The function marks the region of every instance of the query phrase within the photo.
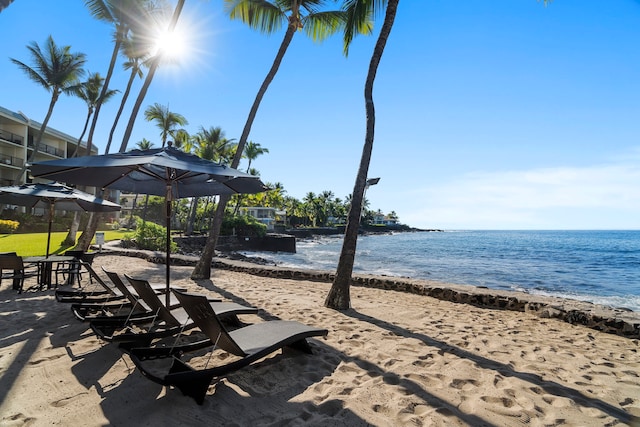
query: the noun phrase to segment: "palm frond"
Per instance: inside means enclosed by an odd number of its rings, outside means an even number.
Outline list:
[[[303,18],[303,27],[307,35],[314,41],[323,41],[344,28],[346,23],[347,15],[344,11],[329,11],[325,12],[321,12],[309,15]]]
[[[240,20],[256,30],[268,34],[278,31],[287,21],[287,17],[284,11],[276,5],[265,0],[225,0],[225,8],[230,18]]]

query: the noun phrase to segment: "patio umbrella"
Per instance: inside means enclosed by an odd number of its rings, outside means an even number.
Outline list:
[[[24,206],[35,208],[47,209],[49,212],[48,235],[47,239],[46,256],[49,256],[51,232],[54,210],[75,211],[106,212],[112,212],[121,210],[120,205],[104,200],[95,196],[72,188],[56,182],[50,183],[38,183],[15,186],[0,187],[0,204],[4,204]]]
[[[258,193],[268,189],[259,178],[218,163],[212,162],[174,148],[170,145],[162,149],[138,150],[122,153],[79,157],[35,163],[31,166],[31,172],[34,177],[44,177],[67,183],[74,183],[106,189],[112,189],[141,194],[164,196],[166,203],[166,228],[167,232],[166,251],[166,270],[167,304],[169,297],[170,265],[170,222],[172,201],[179,198],[242,193]]]

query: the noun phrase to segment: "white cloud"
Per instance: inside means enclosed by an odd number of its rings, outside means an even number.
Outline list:
[[[464,229],[621,229],[640,229],[640,158],[628,159],[616,164],[607,164],[588,167],[565,167],[503,172],[474,172],[435,188],[426,188],[407,197],[412,205],[403,210],[402,221],[413,226],[429,228]]]

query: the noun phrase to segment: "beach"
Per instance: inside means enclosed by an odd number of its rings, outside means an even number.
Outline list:
[[[568,425],[573,426],[640,425],[640,341],[528,313],[481,308],[409,293],[357,286],[351,287],[352,309],[341,312],[323,307],[331,283],[257,276],[231,270],[213,269],[211,280],[192,281],[189,277],[194,267],[174,265],[171,270],[172,282],[189,290],[261,308],[257,315],[242,315],[241,320],[249,324],[277,319],[293,320],[330,330],[326,338],[310,339],[313,354],[280,351],[212,383],[202,406],[176,389],[168,389],[145,379],[116,345],[98,341],[87,325],[73,318],[68,305],[54,301],[53,290],[16,293],[6,281],[0,289],[0,426],[86,425],[170,425],[281,426],[285,425],[350,426],[463,426]],[[101,254],[93,261],[96,271],[102,265],[119,272],[161,283],[164,277],[164,265],[136,257]],[[217,351],[209,364],[224,364],[227,355]]]

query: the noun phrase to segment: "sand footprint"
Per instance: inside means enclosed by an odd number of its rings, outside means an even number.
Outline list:
[[[36,422],[36,418],[28,417],[21,413],[19,413],[11,416],[3,417],[0,424],[4,426],[27,426],[32,425]]]
[[[37,365],[44,362],[47,362],[58,359],[64,356],[65,355],[59,354],[58,355],[54,355],[40,359],[28,362],[29,365]]]
[[[450,383],[450,387],[461,390],[469,390],[474,388],[477,387],[478,383],[476,380],[470,379],[455,379]]]
[[[72,402],[78,399],[82,396],[88,395],[90,393],[86,392],[84,392],[76,395],[54,401],[50,403],[50,406],[55,407],[63,407]]]

